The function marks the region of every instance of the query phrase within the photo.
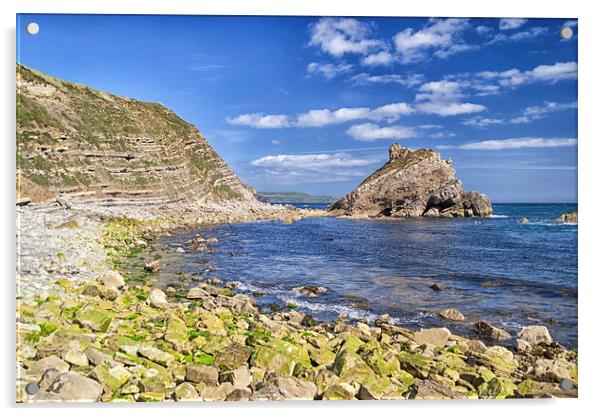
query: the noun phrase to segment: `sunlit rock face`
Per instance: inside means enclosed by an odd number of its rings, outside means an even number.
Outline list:
[[[494,213],[488,196],[475,192],[465,192],[460,180],[456,178],[451,159],[442,159],[439,153],[429,149],[412,150],[393,143],[389,150],[389,161],[362,182],[356,189],[333,204],[330,209],[334,214],[357,217],[418,217],[422,216],[437,217],[455,217],[488,216]]]

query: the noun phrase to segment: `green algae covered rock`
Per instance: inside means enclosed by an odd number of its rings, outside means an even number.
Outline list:
[[[355,400],[355,391],[354,387],[347,383],[338,383],[328,387],[323,394],[322,399],[325,400]]]
[[[88,305],[75,314],[75,320],[81,327],[90,329],[95,332],[106,332],[112,321],[111,314],[107,311],[100,308]]]
[[[486,382],[481,384],[478,388],[479,397],[485,398],[489,398],[502,399],[508,397],[513,397],[516,387],[513,382],[509,379],[504,377],[496,377]]]
[[[331,369],[339,376],[342,381],[349,382],[367,383],[373,380],[376,376],[376,375],[369,365],[364,362],[358,354],[345,350],[338,353]]]
[[[292,375],[296,364],[292,356],[283,353],[269,347],[260,345],[256,347],[251,359],[251,363],[252,365],[260,368],[269,369],[270,371],[280,375]]]
[[[108,363],[104,362],[93,369],[90,375],[109,390],[114,391],[118,389],[126,383],[131,378],[131,373],[121,365],[110,366]]]

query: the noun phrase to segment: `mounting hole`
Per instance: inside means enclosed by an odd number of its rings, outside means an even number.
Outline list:
[[[27,33],[31,35],[35,35],[38,34],[40,29],[39,25],[35,22],[31,22],[27,24],[26,29]]]
[[[567,378],[560,380],[560,388],[564,391],[568,391],[572,389],[573,387],[573,382],[569,379],[565,379]]]
[[[561,29],[560,34],[563,39],[570,39],[573,35],[573,29],[567,26]]]
[[[37,383],[28,383],[25,388],[26,393],[30,395],[34,395],[39,392],[39,387]]]

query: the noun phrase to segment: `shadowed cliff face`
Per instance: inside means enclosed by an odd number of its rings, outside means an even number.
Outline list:
[[[413,151],[394,143],[389,150],[390,161],[367,178],[353,191],[332,205],[330,209],[333,213],[340,215],[371,217],[408,217],[431,216],[456,217],[473,216],[487,216],[493,213],[490,200],[484,195],[476,192],[464,192],[461,181],[455,178],[455,171],[452,167],[450,159],[442,160],[439,153],[428,149],[420,149]]]
[[[256,201],[252,190],[245,186],[211,147],[197,129],[160,104],[143,102],[98,91],[86,86],[60,80],[21,65],[17,65],[17,141],[18,197],[40,200],[59,195],[79,195],[89,197],[161,197],[170,200],[197,201]]]

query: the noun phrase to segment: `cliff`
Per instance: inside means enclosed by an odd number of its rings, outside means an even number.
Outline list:
[[[253,191],[244,185],[217,154],[198,130],[161,104],[144,102],[99,91],[86,86],[57,79],[21,65],[17,66],[17,198],[37,201],[59,196],[70,198],[105,199],[151,199],[165,203],[170,201],[223,203],[228,202],[257,202]]]
[[[429,216],[454,217],[487,216],[493,213],[491,202],[485,195],[474,192],[465,192],[460,180],[455,177],[455,172],[450,159],[442,160],[440,154],[430,149],[411,150],[394,143],[389,150],[389,161],[383,166],[363,181],[356,189],[333,204],[330,208],[332,214],[361,217],[410,217]]]

